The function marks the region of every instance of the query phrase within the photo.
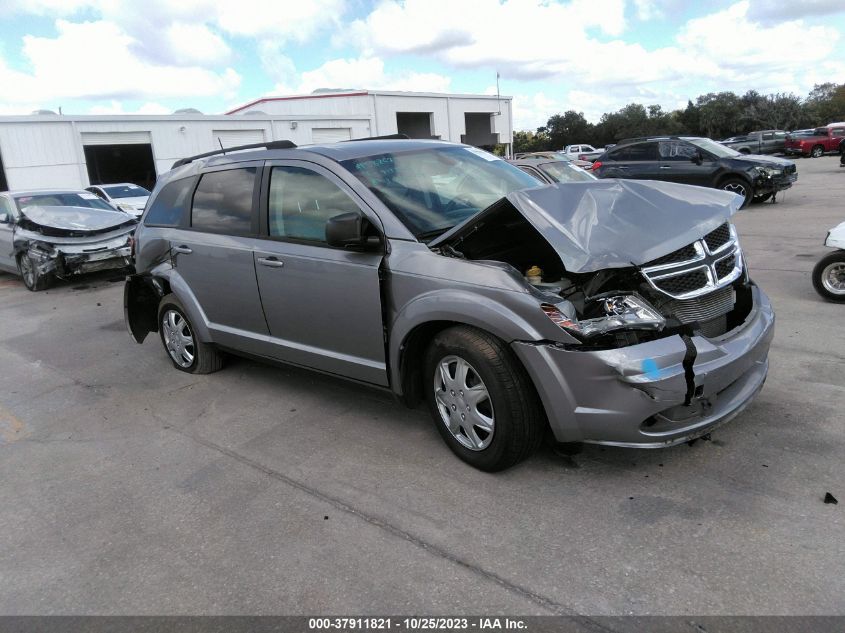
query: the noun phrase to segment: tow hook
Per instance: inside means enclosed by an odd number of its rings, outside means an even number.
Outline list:
[[[686,406],[690,406],[693,398],[697,395],[696,392],[695,377],[693,369],[693,365],[697,355],[697,350],[689,335],[685,333],[680,336],[684,342],[686,348],[686,352],[681,365],[684,369],[687,388],[684,404]]]

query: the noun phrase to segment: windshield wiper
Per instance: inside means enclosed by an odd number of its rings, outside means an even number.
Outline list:
[[[417,239],[421,240],[426,241],[433,239],[445,233],[453,228],[452,226],[444,228],[436,229],[416,234]]]

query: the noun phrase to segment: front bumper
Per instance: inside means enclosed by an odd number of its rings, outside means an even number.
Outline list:
[[[682,364],[687,348],[679,335],[633,346],[603,351],[576,351],[549,344],[514,342],[512,347],[534,381],[556,439],[561,442],[585,442],[647,448],[663,447],[694,439],[729,421],[744,409],[762,387],[768,371],[768,351],[774,331],[774,315],[767,297],[756,285],[752,290],[755,304],[744,324],[716,340],[694,335],[691,339],[698,353],[693,365],[694,396],[689,406],[683,405],[691,387]]]
[[[755,184],[754,191],[754,196],[758,196],[770,193],[774,193],[788,189],[798,180],[797,171],[789,173],[786,173],[760,180]]]

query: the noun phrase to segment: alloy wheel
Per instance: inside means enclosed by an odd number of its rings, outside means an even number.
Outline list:
[[[26,285],[29,288],[33,287],[35,283],[35,270],[30,257],[25,254],[20,257],[19,261],[21,274]]]
[[[433,381],[435,400],[442,421],[453,437],[464,447],[473,451],[480,451],[486,449],[494,439],[495,423],[492,401],[487,388],[477,371],[465,360],[459,356],[451,355],[445,357],[437,364]]]
[[[829,292],[836,295],[845,295],[845,262],[833,262],[822,270],[821,279],[822,286]]]
[[[737,194],[742,197],[743,201],[747,198],[747,191],[745,186],[741,183],[736,182],[732,182],[727,184],[722,188],[726,191],[729,191]]]
[[[182,314],[173,309],[167,309],[162,316],[162,332],[166,348],[173,361],[182,368],[188,368],[193,364],[196,350],[193,336],[190,326]]]

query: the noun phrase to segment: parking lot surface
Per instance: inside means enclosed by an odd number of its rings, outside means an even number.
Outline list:
[[[450,454],[425,410],[406,410],[388,394],[299,369],[271,367],[235,357],[220,373],[198,377],[173,370],[156,335],[138,347],[123,328],[121,278],[107,274],[79,278],[42,293],[29,293],[17,278],[0,274],[0,613],[5,614],[673,614],[845,614],[845,523],[842,505],[823,504],[826,491],[845,502],[845,306],[825,302],[813,291],[809,271],[826,250],[821,244],[828,229],[845,219],[845,174],[836,157],[798,160],[799,182],[774,204],[753,205],[735,217],[752,276],[771,297],[778,319],[768,382],[749,410],[706,440],[652,452],[591,446],[570,459],[545,450],[505,473],[490,475],[472,469]],[[344,306],[336,305],[339,328]]]

